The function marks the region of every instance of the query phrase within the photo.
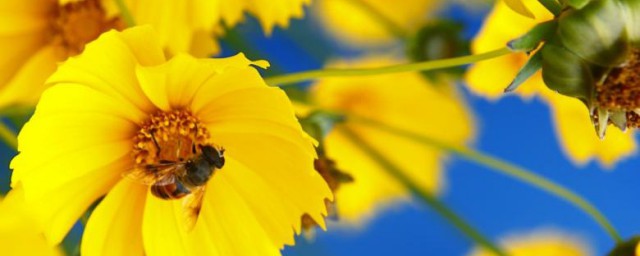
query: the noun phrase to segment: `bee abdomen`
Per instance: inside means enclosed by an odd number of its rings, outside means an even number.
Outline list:
[[[157,184],[152,185],[150,189],[152,194],[157,197],[163,199],[167,200],[174,199],[178,199],[182,198],[191,192],[180,183],[170,183],[172,184],[160,185],[155,185]]]

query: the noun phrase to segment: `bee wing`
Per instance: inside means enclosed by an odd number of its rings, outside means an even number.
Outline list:
[[[160,184],[157,185],[165,185],[175,181],[175,173],[180,169],[184,167],[184,165],[179,163],[173,163],[169,164],[148,165],[147,166],[135,168],[125,173],[124,176],[146,185],[153,185],[160,181]]]
[[[191,190],[191,193],[184,198],[183,203],[184,226],[186,231],[191,231],[195,225],[200,213],[202,206],[202,202],[204,195],[205,190],[205,186],[200,186]]]

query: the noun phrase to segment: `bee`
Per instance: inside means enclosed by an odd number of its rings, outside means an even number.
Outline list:
[[[185,220],[185,227],[187,231],[191,230],[195,224],[200,212],[206,184],[217,169],[222,169],[225,163],[224,152],[224,148],[217,148],[212,145],[207,144],[203,145],[196,145],[194,142],[191,147],[192,156],[186,159],[178,158],[178,161],[165,160],[161,160],[156,164],[150,164],[146,165],[141,168],[136,168],[127,175],[143,183],[150,186],[150,190],[153,195],[161,199],[172,200],[183,199],[183,209]],[[160,148],[152,133],[152,138],[159,152]]]

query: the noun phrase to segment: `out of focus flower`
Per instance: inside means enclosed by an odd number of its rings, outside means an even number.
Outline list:
[[[98,0],[89,0],[61,5],[56,0],[25,0],[23,1],[0,1],[0,57],[0,108],[15,105],[35,105],[41,93],[45,89],[44,81],[55,69],[57,63],[81,52],[84,48],[85,44],[97,38],[101,33],[110,29],[123,29],[123,23],[117,18],[109,18]]]
[[[587,244],[574,237],[554,231],[538,231],[527,234],[508,237],[501,241],[502,248],[504,248],[509,255],[516,256],[588,256],[593,255]],[[493,256],[494,254],[482,248],[475,248],[468,256]]]
[[[196,59],[180,54],[167,61],[151,27],[137,27],[122,32],[110,31],[88,45],[83,53],[65,62],[47,81],[52,86],[44,93],[35,113],[19,135],[19,153],[10,164],[13,169],[12,185],[24,187],[26,202],[32,206],[49,242],[59,243],[71,226],[95,200],[106,194],[89,218],[83,238],[81,250],[83,255],[174,255],[278,255],[284,244],[294,244],[294,231],[301,232],[300,216],[307,214],[324,226],[322,214],[326,214],[324,200],[332,198],[331,191],[313,168],[315,153],[311,139],[302,131],[286,96],[280,89],[268,87],[252,65],[263,67],[269,65],[263,61],[251,62],[242,55],[220,59]]]
[[[4,255],[41,255],[46,256],[63,255],[62,251],[57,247],[51,246],[46,242],[45,238],[41,232],[40,228],[33,219],[28,208],[24,203],[24,195],[21,188],[16,188],[11,191],[4,199],[0,198],[0,241],[2,241],[2,250]]]
[[[379,46],[391,43],[399,39],[397,34],[406,33],[410,34],[417,31],[426,21],[429,14],[440,5],[440,0],[416,0],[404,1],[401,3],[392,3],[382,0],[318,0],[315,10],[315,14],[323,26],[329,33],[334,35],[337,39],[349,44],[361,46]]]
[[[214,38],[224,32],[223,24],[227,27],[232,27],[243,20],[246,12],[250,13],[258,19],[266,33],[270,34],[275,26],[287,27],[291,18],[300,18],[304,16],[303,7],[311,0],[204,0],[182,1],[132,0],[125,0],[137,24],[152,24],[158,32],[158,36],[161,43],[167,46],[170,53],[188,52],[198,57],[205,57],[212,54],[218,53],[219,50]],[[102,0],[113,15],[118,15],[119,11],[113,0]]]
[[[444,186],[443,173],[443,161],[446,157],[445,153],[424,146],[411,140],[347,120],[345,123],[337,124],[325,138],[324,149],[327,157],[333,161],[329,167],[338,171],[337,181],[346,180],[335,191],[337,218],[353,224],[360,223],[373,215],[376,211],[384,206],[409,199],[409,191],[384,170],[374,158],[366,153],[353,138],[353,133],[388,158],[423,189],[435,194],[441,192]],[[349,113],[381,122],[399,128],[454,144],[462,144],[470,140],[474,135],[474,125],[465,105],[449,87],[430,84],[418,72],[355,78],[329,78],[321,80],[313,86],[311,95],[314,105],[323,109]],[[370,67],[397,64],[397,60],[386,57],[370,57],[356,61],[335,63],[332,67]]]
[[[540,73],[536,73],[518,88],[515,93],[526,98],[538,96],[550,106],[555,121],[558,138],[567,155],[576,163],[582,164],[587,162],[593,158],[597,159],[605,165],[610,166],[620,159],[633,153],[636,149],[636,144],[632,132],[624,133],[616,129],[612,129],[603,140],[594,135],[592,121],[585,113],[586,107],[580,101],[566,97],[548,89],[542,80]],[[531,19],[520,15],[507,7],[501,0],[496,5],[485,21],[482,29],[476,37],[472,45],[472,51],[477,54],[503,47],[510,41],[522,35],[535,25],[540,22],[552,19],[553,15],[538,3],[532,4],[528,7],[536,19]],[[491,98],[501,97],[505,88],[509,85],[528,58],[525,53],[508,55],[474,64],[467,73],[466,80],[469,87],[473,92]]]

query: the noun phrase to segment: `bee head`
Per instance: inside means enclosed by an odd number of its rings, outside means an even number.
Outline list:
[[[200,146],[201,149],[204,156],[204,157],[208,163],[219,169],[223,167],[225,163],[224,152],[225,152],[224,148],[222,148],[218,149],[210,145],[203,145],[205,146]]]

